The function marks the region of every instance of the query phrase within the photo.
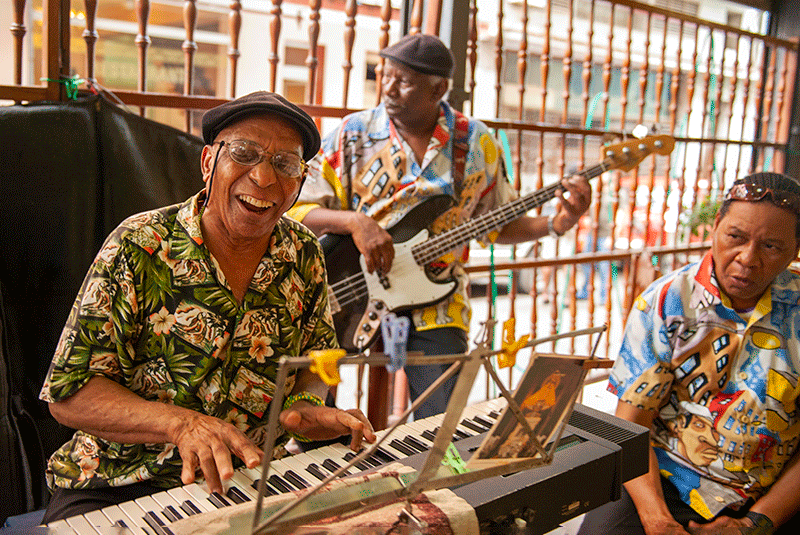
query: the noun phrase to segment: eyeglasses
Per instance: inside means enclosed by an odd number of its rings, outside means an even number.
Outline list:
[[[239,139],[228,142],[220,142],[223,146],[227,148],[230,156],[233,161],[241,165],[251,167],[255,166],[268,158],[275,171],[279,174],[288,178],[295,179],[301,179],[308,166],[299,154],[287,151],[279,151],[275,153],[271,153],[266,151],[258,144],[252,141]]]
[[[800,196],[791,192],[766,187],[751,183],[742,183],[733,185],[725,196],[724,200],[740,200],[753,202],[763,200],[768,194],[772,203],[778,207],[790,210],[796,213],[800,213]]]

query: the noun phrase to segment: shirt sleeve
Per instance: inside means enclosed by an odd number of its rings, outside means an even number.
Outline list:
[[[101,375],[122,383],[122,358],[125,343],[119,343],[131,334],[128,321],[135,313],[136,306],[131,304],[136,302],[133,280],[133,271],[129,268],[115,234],[110,237],[98,254],[88,272],[63,330],[39,398],[47,402],[60,401],[74,394],[95,375]]]
[[[292,208],[287,212],[290,217],[301,222],[308,213],[315,208],[322,207],[334,210],[346,210],[348,206],[347,194],[348,187],[345,183],[346,177],[343,164],[344,155],[342,139],[344,127],[344,122],[324,139],[319,152],[309,163],[308,175],[303,185],[298,198]]]
[[[667,400],[674,377],[670,364],[672,352],[672,347],[668,340],[664,319],[659,309],[659,301],[663,293],[669,290],[664,281],[657,281],[636,299],[628,317],[622,343],[619,354],[610,373],[608,390],[618,396],[621,400],[645,410],[659,410]]]

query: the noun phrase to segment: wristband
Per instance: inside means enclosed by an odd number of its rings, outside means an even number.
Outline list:
[[[549,236],[555,239],[562,237],[563,233],[559,233],[555,230],[554,226],[554,222],[555,214],[548,217],[547,223],[547,227]]]
[[[749,511],[744,515],[753,522],[753,529],[747,532],[754,535],[771,535],[774,531],[774,525],[770,518],[764,514],[752,511]]]
[[[324,406],[324,401],[320,397],[311,393],[303,391],[299,393],[290,395],[284,402],[283,406],[283,410],[287,410],[293,406],[297,401],[305,401],[315,406]],[[310,442],[313,440],[293,432],[287,431],[287,434],[291,437],[300,442]]]

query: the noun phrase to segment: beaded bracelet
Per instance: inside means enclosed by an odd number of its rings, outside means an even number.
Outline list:
[[[321,397],[308,392],[304,391],[299,393],[290,395],[284,402],[283,406],[283,410],[287,410],[297,402],[300,401],[306,401],[315,406],[323,406],[324,402]],[[313,440],[287,430],[287,434],[291,437],[300,442],[310,442]]]

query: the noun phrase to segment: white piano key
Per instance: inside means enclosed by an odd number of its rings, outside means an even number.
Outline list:
[[[120,509],[124,512],[130,521],[131,522],[126,522],[130,530],[136,528],[136,533],[144,533],[148,535],[155,535],[154,530],[143,520],[144,512],[135,501],[127,501],[119,504]]]
[[[87,512],[84,516],[89,523],[93,526],[97,528],[104,528],[111,527],[113,523],[101,510]]]
[[[114,506],[109,506],[100,510],[109,520],[112,526],[122,526],[121,522],[133,533],[137,535],[143,535],[145,532],[131,521],[130,519],[118,505],[112,505]]]
[[[228,481],[226,486],[234,486],[242,492],[248,497],[252,499],[257,498],[257,490],[252,487],[253,481],[240,471],[236,471],[230,480]]]
[[[97,535],[98,533],[87,519],[83,516],[74,516],[66,519],[67,522],[77,535]]]
[[[45,526],[55,534],[60,535],[75,535],[75,532],[65,519],[61,519],[48,524]]]
[[[207,499],[208,493],[201,488],[197,483],[191,483],[191,484],[173,488],[166,491],[170,494],[178,501],[182,504],[184,501],[189,500],[202,511],[205,512],[211,511],[216,509]]]
[[[161,509],[160,510],[164,516],[171,522],[176,521],[169,517],[166,511],[168,507],[172,507],[181,518],[185,518],[190,515],[180,508],[180,503],[171,496],[168,491],[163,491],[151,495],[151,497]]]

